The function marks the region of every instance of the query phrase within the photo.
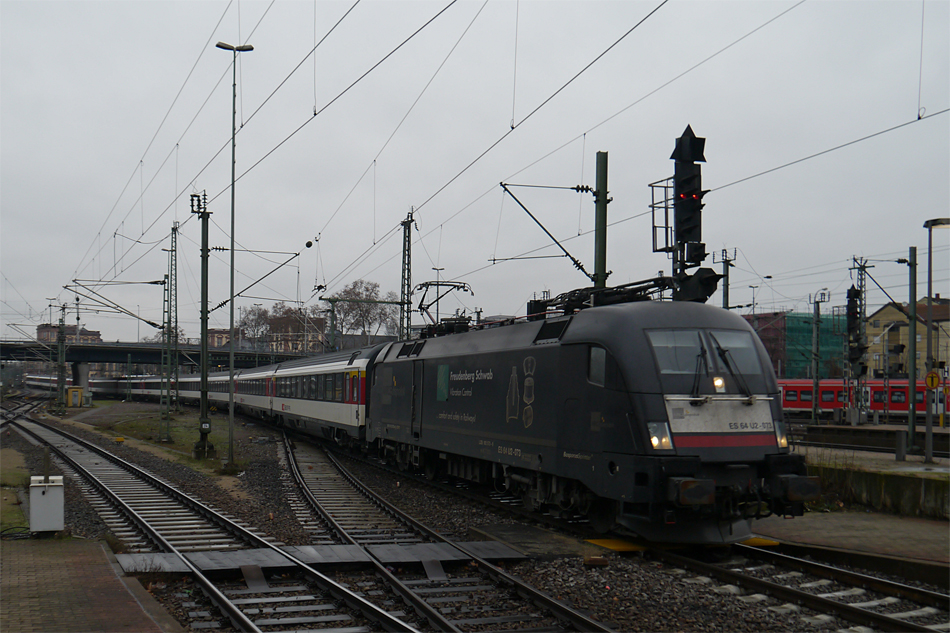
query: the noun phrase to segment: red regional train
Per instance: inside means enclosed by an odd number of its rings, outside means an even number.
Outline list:
[[[906,417],[909,411],[908,380],[893,379],[886,381],[882,379],[870,379],[865,382],[864,387],[870,412],[897,417]],[[812,412],[814,393],[814,385],[811,379],[780,379],[778,381],[782,396],[782,406],[785,413],[794,416],[810,416]],[[835,411],[846,409],[849,401],[857,401],[854,397],[849,398],[849,391],[854,391],[854,386],[849,384],[843,379],[823,379],[819,381],[818,400],[819,414],[823,417],[833,417]],[[918,416],[923,416],[926,410],[925,395],[928,391],[923,380],[917,382],[916,397],[916,410]],[[943,386],[930,392],[936,396],[936,403],[933,410],[935,414],[947,414],[947,399]]]

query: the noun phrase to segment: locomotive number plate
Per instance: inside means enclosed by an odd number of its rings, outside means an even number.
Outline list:
[[[666,404],[672,433],[757,433],[774,431],[774,427],[769,403],[762,401],[749,405],[739,401],[719,401],[713,400],[699,406],[693,406],[682,400],[672,401],[668,399]]]

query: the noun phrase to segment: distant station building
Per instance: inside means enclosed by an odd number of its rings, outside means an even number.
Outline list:
[[[909,346],[910,336],[915,336],[916,352],[914,362],[918,378],[922,378],[926,371],[927,309],[927,300],[918,301],[916,308],[916,327],[911,332],[909,304],[893,302],[887,304],[868,316],[866,331],[868,342],[868,360],[869,374],[876,378],[890,377],[907,378],[911,363]],[[937,295],[932,299],[933,327],[931,334],[934,361],[937,368],[946,370],[950,354],[950,301]]]
[[[66,342],[93,343],[99,343],[103,342],[99,331],[92,331],[85,328],[74,325],[65,325],[64,328]],[[56,342],[58,339],[59,329],[59,325],[47,324],[42,324],[37,327],[37,340],[43,342]]]
[[[781,311],[743,315],[759,336],[772,361],[773,368],[779,378],[811,378],[812,336],[813,314]],[[864,327],[868,343],[867,360],[869,378],[907,378],[909,367],[910,312],[908,303],[892,303],[885,305],[869,315]],[[819,378],[840,378],[846,374],[845,348],[847,335],[844,315],[822,313],[819,328]],[[945,372],[950,358],[950,301],[937,294],[933,300],[933,327],[931,336],[935,366]],[[926,371],[927,303],[925,299],[917,303],[916,350],[915,359],[917,375],[921,380]]]

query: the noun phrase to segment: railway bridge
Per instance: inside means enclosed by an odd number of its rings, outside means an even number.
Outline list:
[[[159,343],[134,343],[118,341],[114,343],[100,342],[67,342],[64,361],[72,366],[73,385],[88,386],[89,363],[112,363],[122,365],[162,365],[163,346]],[[26,361],[57,362],[57,344],[31,340],[0,341],[0,362]],[[290,353],[279,353],[243,348],[235,348],[234,361],[236,369],[248,368],[302,358],[304,354]],[[186,373],[196,373],[200,367],[200,345],[179,345],[178,354],[178,366],[184,369]],[[229,366],[229,347],[209,348],[209,371],[223,370]]]

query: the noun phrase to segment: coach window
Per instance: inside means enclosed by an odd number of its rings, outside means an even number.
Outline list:
[[[806,402],[811,402],[812,400],[812,390],[803,390],[805,389],[801,390],[801,401]]]
[[[834,402],[834,391],[828,390],[821,390],[821,402]]]
[[[588,381],[599,386],[604,386],[606,373],[606,351],[603,347],[591,346],[589,352]]]
[[[891,390],[891,403],[905,403],[907,400],[907,396],[906,391],[902,390]]]
[[[837,392],[837,401],[840,402],[845,402],[846,400],[846,392],[843,390]]]
[[[920,404],[924,403],[924,392],[922,391],[917,391],[916,394],[916,401],[919,405]]]
[[[798,401],[798,394],[797,390],[787,390],[785,393],[785,397],[786,401]]]
[[[323,375],[316,375],[317,387],[317,391],[316,400],[325,400],[325,384]]]
[[[334,375],[335,387],[334,396],[334,400],[338,402],[343,402],[343,373],[338,373]]]
[[[885,396],[885,392],[879,390],[873,392],[873,402],[878,403],[882,403],[886,400]]]
[[[349,377],[345,374],[343,374],[344,378],[344,393],[343,402],[350,402],[351,398],[350,399],[351,393]]]

